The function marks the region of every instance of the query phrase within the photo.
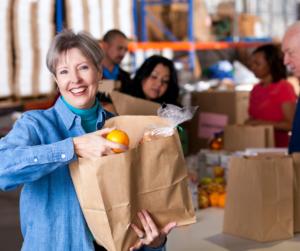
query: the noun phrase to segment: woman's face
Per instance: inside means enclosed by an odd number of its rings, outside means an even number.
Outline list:
[[[61,94],[70,105],[79,109],[87,109],[93,106],[95,101],[96,94],[98,89],[98,83],[101,79],[102,75],[97,69],[93,63],[86,57],[83,54],[78,48],[73,48],[60,55],[56,69],[56,78],[57,84]]]
[[[143,80],[142,84],[142,88],[145,95],[147,99],[152,100],[159,98],[163,95],[164,95],[168,87],[170,79],[170,71],[168,67],[162,64],[157,64],[151,73],[150,76]]]
[[[251,69],[254,73],[257,78],[262,79],[266,77],[271,74],[270,71],[267,61],[266,61],[264,53],[260,52],[256,52],[258,53],[253,54],[251,58]]]

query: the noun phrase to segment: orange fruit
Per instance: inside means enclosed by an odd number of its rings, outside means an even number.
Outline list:
[[[210,206],[214,207],[218,206],[219,198],[219,193],[215,192],[214,192],[210,194],[209,193],[209,198]]]
[[[129,146],[129,139],[128,135],[124,131],[116,129],[113,130],[107,134],[106,139],[123,145],[128,146]],[[120,153],[124,151],[125,150],[119,149],[111,149],[116,153]]]
[[[226,193],[223,193],[219,195],[218,206],[222,208],[226,207],[225,206],[226,200]]]

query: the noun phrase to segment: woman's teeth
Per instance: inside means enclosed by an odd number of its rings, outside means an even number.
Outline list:
[[[82,87],[78,88],[74,88],[70,90],[72,93],[77,94],[82,92],[86,90],[86,88]]]

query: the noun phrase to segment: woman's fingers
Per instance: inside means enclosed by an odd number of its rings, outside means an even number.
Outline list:
[[[112,150],[111,153],[114,153],[112,149],[117,149],[119,150],[126,151],[128,150],[128,146],[123,145],[115,142],[111,141],[105,139],[105,145],[111,149],[109,150]]]
[[[127,151],[128,149],[128,147],[124,145],[114,142],[107,140],[103,138],[101,139],[104,140],[100,143],[103,144],[103,148],[106,149],[102,152],[103,154],[101,155],[108,155],[116,153],[112,150],[116,149],[124,151]]]
[[[131,224],[131,226],[137,235],[140,239],[138,243],[141,244],[146,245],[150,247],[155,247],[155,248],[160,246],[165,242],[166,238],[167,235],[176,227],[177,223],[175,222],[171,222],[166,225],[161,229],[159,229],[153,220],[150,214],[150,213],[145,210],[142,210],[137,214],[140,221],[143,229],[141,229],[134,224]],[[138,246],[133,246],[134,249]]]
[[[126,146],[121,144],[108,140],[105,139],[105,145],[111,148],[112,149],[119,149],[126,150],[129,148]]]
[[[130,227],[134,230],[137,235],[139,239],[130,249],[130,251],[136,250],[142,247],[143,243],[143,239],[146,238],[145,233],[140,229],[133,223],[131,223]]]
[[[110,155],[114,153],[110,147],[105,147],[103,151],[102,148],[99,152],[100,157],[103,156],[105,156]]]
[[[165,244],[166,238],[166,237],[170,232],[172,229],[176,227],[176,222],[171,222],[169,223],[160,230],[156,225],[151,216],[146,210],[141,210],[141,211],[137,213],[137,214],[142,226],[142,229],[133,223],[132,222],[131,227],[134,231],[138,237],[139,239],[130,249],[130,251],[136,250],[140,248],[144,245],[145,245],[152,248],[156,248],[162,246],[164,242]]]
[[[142,214],[143,214],[145,221],[146,219],[147,226],[150,230],[151,233],[154,238],[158,236],[159,235],[159,231],[156,225],[152,219],[149,214],[146,210],[142,210]]]
[[[96,131],[95,133],[100,136],[103,136],[107,134],[113,130],[117,128],[116,127],[112,127],[110,128],[106,128]]]
[[[143,227],[145,231],[145,233],[147,237],[147,238],[152,237],[152,231],[145,217],[143,212],[138,212],[138,216]]]
[[[80,157],[100,157],[104,155],[109,155],[115,153],[111,150],[113,149],[120,149],[124,151],[128,150],[128,147],[105,139],[103,135],[107,134],[110,130],[113,130],[113,128],[106,128],[106,129],[76,137],[73,138],[74,147],[76,154]]]
[[[161,231],[162,234],[168,235],[177,225],[177,223],[175,222],[171,222],[169,223],[165,226],[163,228]]]
[[[133,223],[131,223],[131,226],[132,228],[135,232],[139,238],[140,239],[146,238],[145,237],[145,233],[140,229]]]

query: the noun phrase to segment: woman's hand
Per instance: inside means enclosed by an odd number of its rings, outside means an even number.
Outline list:
[[[106,135],[115,128],[104,128],[106,129],[99,130],[95,132],[86,134],[81,136],[75,137],[73,139],[74,146],[75,152],[77,156],[87,158],[99,157],[105,155],[113,154],[112,148],[126,150],[128,149],[128,147],[105,139],[105,135]]]
[[[145,245],[152,248],[157,248],[163,245],[166,240],[166,236],[169,234],[172,229],[176,227],[176,222],[171,222],[169,223],[160,230],[159,230],[149,214],[146,210],[141,210],[143,211],[138,212],[138,216],[142,225],[143,230],[139,228],[139,227],[132,223],[131,226],[137,235],[139,239],[130,249],[130,251],[136,250],[140,248],[144,245]]]

